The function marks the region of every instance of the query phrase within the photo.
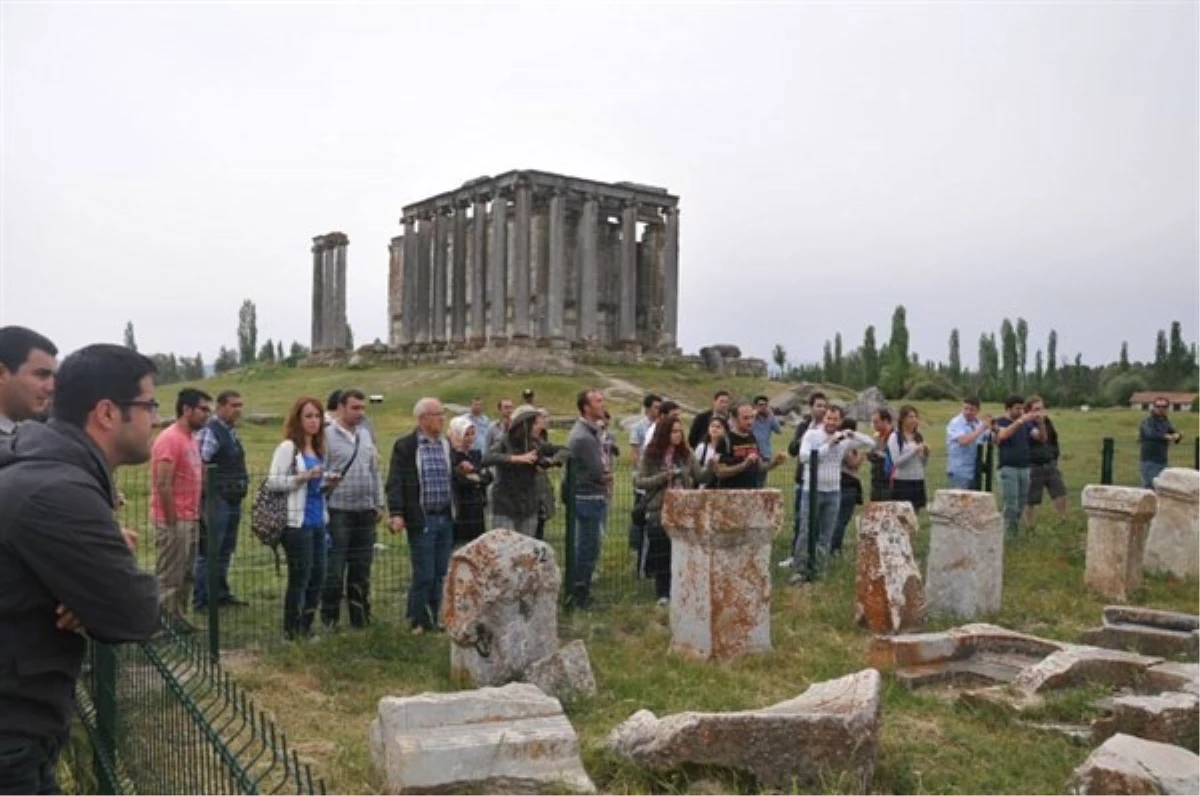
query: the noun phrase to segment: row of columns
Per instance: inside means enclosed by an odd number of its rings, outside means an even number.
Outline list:
[[[338,351],[347,347],[348,339],[346,296],[347,256],[348,237],[339,231],[313,238],[312,340],[311,351]]]
[[[492,197],[484,192],[404,215],[403,235],[391,241],[393,345],[400,348],[519,343],[535,340],[557,346],[597,344],[636,350],[644,340],[656,348],[674,349],[677,324],[679,233],[678,208],[655,206],[639,258],[638,223],[647,223],[638,203],[627,200],[620,209],[619,250],[615,291],[617,300],[615,334],[601,333],[598,316],[602,300],[600,230],[607,227],[607,210],[598,194],[574,195],[557,188],[538,195],[527,179]],[[578,211],[576,257],[575,323],[569,330],[566,320],[569,244],[568,203],[573,199]],[[641,292],[642,305],[657,304],[639,316],[639,284],[659,285],[659,290]],[[531,310],[535,291],[540,309],[536,320]],[[654,331],[647,326],[651,314],[662,327]],[[548,200],[534,213],[536,199]],[[513,215],[510,263],[510,210]]]

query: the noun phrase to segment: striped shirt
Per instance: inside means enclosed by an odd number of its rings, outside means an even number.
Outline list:
[[[441,440],[428,437],[423,433],[418,433],[418,452],[420,474],[420,499],[423,512],[439,512],[450,509],[451,499],[451,479],[450,466]]]
[[[804,480],[806,484],[812,484],[810,455],[813,450],[818,451],[817,491],[822,492],[839,492],[841,488],[841,466],[846,452],[854,448],[873,449],[876,443],[871,437],[856,431],[835,432],[846,435],[844,439],[835,444],[831,444],[832,435],[827,434],[822,425],[807,430],[802,440],[799,453],[799,458],[803,465],[805,472]]]

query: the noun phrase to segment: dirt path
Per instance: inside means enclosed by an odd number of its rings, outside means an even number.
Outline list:
[[[620,378],[612,376],[598,369],[593,368],[590,372],[605,382],[601,388],[607,398],[616,395],[626,396],[638,402],[651,390]],[[672,396],[665,396],[675,400],[684,411],[695,415],[699,410],[688,402]]]

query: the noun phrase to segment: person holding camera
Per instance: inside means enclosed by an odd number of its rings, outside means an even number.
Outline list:
[[[482,467],[491,467],[495,477],[491,495],[492,516],[491,529],[506,528],[530,537],[536,537],[541,502],[538,475],[540,470],[553,465],[551,458],[544,455],[536,428],[539,416],[538,410],[532,405],[522,404],[514,410],[507,432],[499,440],[482,458]]]
[[[1150,413],[1139,426],[1139,465],[1143,489],[1153,489],[1153,481],[1168,465],[1168,449],[1170,444],[1177,444],[1182,440],[1182,436],[1173,426],[1167,417],[1170,405],[1166,396],[1159,396],[1154,399]]]
[[[1045,439],[1047,434],[1042,409],[1025,411],[1025,402],[1022,396],[1014,394],[1004,399],[1005,415],[995,421],[995,434],[998,444],[999,463],[998,474],[1002,492],[1003,516],[1006,540],[1013,541],[1017,537],[1029,494],[1031,466],[1031,434],[1038,439]]]

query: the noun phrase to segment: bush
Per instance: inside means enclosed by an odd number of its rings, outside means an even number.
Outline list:
[[[1114,376],[1103,385],[1101,392],[1103,397],[1111,405],[1127,405],[1130,398],[1135,392],[1148,390],[1145,379],[1140,375],[1133,373],[1125,373]]]
[[[922,376],[915,380],[902,398],[907,401],[950,400],[953,401],[961,399],[961,390],[945,378],[936,376]]]

